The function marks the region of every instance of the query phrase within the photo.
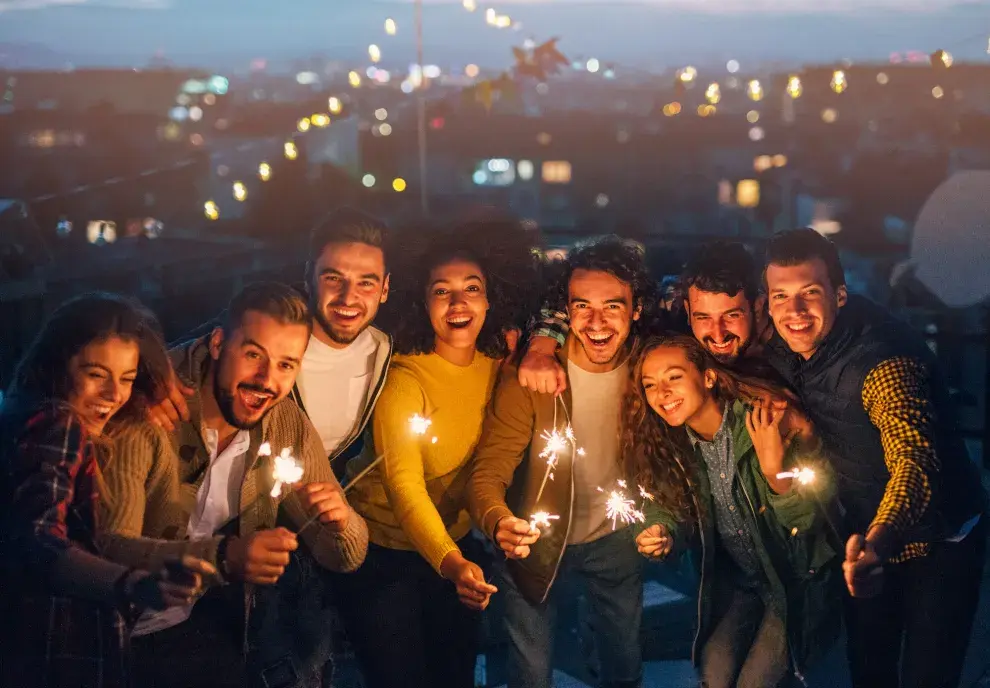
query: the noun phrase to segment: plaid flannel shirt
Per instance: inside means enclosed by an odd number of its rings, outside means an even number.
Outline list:
[[[122,615],[112,606],[51,593],[51,582],[61,559],[73,547],[97,554],[95,543],[98,469],[92,443],[75,416],[60,407],[48,406],[31,415],[18,433],[5,447],[4,476],[8,500],[3,537],[6,554],[3,570],[5,580],[4,619],[9,619],[0,635],[0,684],[27,688],[31,686],[105,688],[126,685],[127,629]]]

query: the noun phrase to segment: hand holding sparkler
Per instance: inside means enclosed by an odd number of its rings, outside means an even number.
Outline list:
[[[847,587],[851,595],[856,598],[868,598],[873,597],[881,593],[883,588],[883,561],[877,552],[874,544],[868,539],[859,534],[854,534],[847,540],[843,572]]]
[[[814,470],[808,467],[796,467],[790,471],[780,472],[776,474],[776,478],[781,480],[788,479],[796,480],[800,485],[805,486],[813,484],[817,475]]]
[[[497,522],[494,537],[496,543],[509,559],[524,559],[530,555],[530,546],[538,540],[541,534],[538,528],[533,527],[531,523],[512,516],[504,516]]]
[[[295,534],[284,528],[280,527],[255,532],[243,537],[231,536],[227,546],[223,567],[225,574],[239,580],[260,585],[270,585],[275,584],[284,571],[289,562],[289,554],[298,548],[298,542]]]
[[[455,585],[460,602],[471,610],[482,611],[488,606],[492,594],[498,593],[498,588],[485,581],[484,572],[478,565],[465,558],[461,552],[454,550],[445,556],[440,566],[440,572],[443,578],[450,581]]]
[[[336,532],[341,532],[346,529],[350,516],[351,510],[339,486],[334,483],[309,483],[295,490],[302,504],[310,518],[299,531],[300,532],[308,525],[317,520]]]
[[[666,557],[671,552],[673,545],[673,540],[666,528],[663,524],[655,524],[641,532],[636,538],[636,542],[638,550],[643,556],[654,559],[660,559]]]

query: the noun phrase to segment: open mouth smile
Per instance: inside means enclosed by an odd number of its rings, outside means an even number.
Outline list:
[[[445,319],[448,326],[453,329],[466,329],[473,321],[473,317],[469,315],[452,315]]]
[[[253,411],[261,411],[274,397],[273,395],[265,392],[261,392],[240,388],[239,393],[242,403],[248,408]]]

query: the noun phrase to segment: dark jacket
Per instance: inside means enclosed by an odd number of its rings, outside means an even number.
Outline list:
[[[785,465],[815,466],[816,480],[809,486],[794,485],[789,493],[777,494],[772,491],[763,473],[745,422],[747,408],[739,401],[730,408],[728,416],[740,490],[746,507],[744,511],[769,588],[769,605],[785,624],[791,661],[796,673],[821,658],[836,640],[840,629],[841,562],[835,537],[830,533],[824,510],[834,497],[834,485],[830,472],[813,451],[805,452],[790,451]],[[733,585],[733,568],[725,566],[727,554],[720,548],[713,514],[715,509],[710,480],[698,447],[681,467],[691,480],[700,543],[698,616],[692,656],[696,663],[700,660],[701,650],[719,620],[716,599]],[[664,523],[676,543],[688,537],[685,529],[660,507],[647,502],[644,529],[655,523]]]
[[[931,502],[920,521],[901,536],[905,543],[938,541],[958,531],[962,524],[985,508],[985,497],[977,469],[971,460],[955,424],[956,414],[949,400],[947,391],[937,373],[937,361],[921,337],[906,324],[896,319],[885,309],[862,297],[850,296],[818,350],[806,361],[790,351],[779,335],[775,335],[768,346],[770,361],[796,391],[822,440],[837,475],[842,504],[847,511],[845,525],[849,532],[865,532],[877,512],[890,477],[879,430],[872,423],[863,405],[863,387],[868,376],[879,365],[894,358],[905,357],[919,361],[929,373],[933,407],[935,411],[934,448],[940,468],[937,474],[928,475],[932,492]]]

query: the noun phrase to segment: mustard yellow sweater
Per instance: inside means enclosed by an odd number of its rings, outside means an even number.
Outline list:
[[[469,533],[471,522],[466,510],[465,488],[470,471],[469,461],[480,436],[486,409],[497,377],[498,362],[478,353],[470,366],[462,367],[451,364],[436,354],[394,355],[386,382],[373,416],[374,454],[386,456],[379,467],[355,485],[348,495],[351,506],[367,520],[370,541],[387,548],[418,551],[437,571],[446,554],[458,549],[454,542]],[[413,432],[409,420],[416,414],[429,419],[431,424],[423,436]],[[367,450],[361,461],[352,461],[347,472],[351,478],[374,457]]]

